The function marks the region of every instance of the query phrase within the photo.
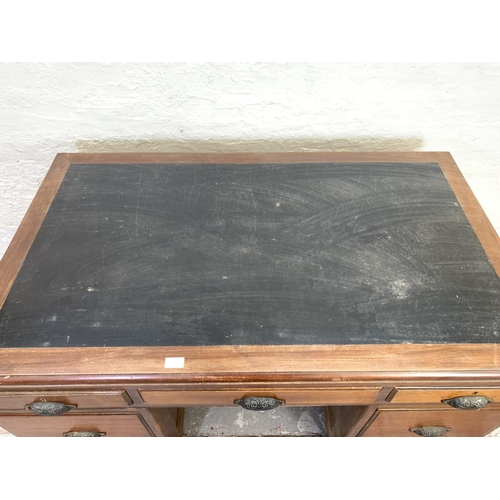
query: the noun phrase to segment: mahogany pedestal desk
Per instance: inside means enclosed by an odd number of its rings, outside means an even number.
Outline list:
[[[330,436],[481,436],[500,426],[500,241],[449,153],[416,153],[164,154],[58,154],[2,261],[0,279],[0,426],[18,436],[182,436],[182,410],[189,406],[242,406],[250,411],[271,409],[279,405],[325,407]]]

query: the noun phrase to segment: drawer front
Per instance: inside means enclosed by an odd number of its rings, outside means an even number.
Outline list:
[[[485,396],[495,403],[500,403],[500,389],[494,388],[438,388],[434,389],[422,388],[397,388],[398,391],[390,402],[393,403],[441,403],[442,400],[463,396]]]
[[[66,392],[62,391],[54,392],[40,392],[8,392],[0,393],[0,410],[20,410],[25,409],[26,405],[44,400],[48,402],[58,402],[70,405],[76,405],[78,409],[105,408],[120,408],[128,406],[124,391],[88,392]]]
[[[281,390],[275,391],[267,389],[257,389],[253,388],[246,390],[200,391],[195,390],[177,391],[141,391],[141,395],[145,403],[151,405],[161,405],[182,407],[187,406],[234,406],[234,401],[250,397],[270,397],[285,401],[286,406],[315,406],[338,405],[368,404],[374,401],[381,388],[324,390]]]
[[[70,415],[66,414],[55,417],[45,417],[24,415],[8,416],[0,416],[0,426],[16,436],[27,437],[59,437],[68,432],[81,431],[88,431],[101,433],[105,433],[105,437],[148,437],[150,434],[137,415],[90,415],[78,414]]]
[[[419,429],[433,427],[442,427],[450,429],[442,435],[446,437],[457,437],[464,436],[475,437],[484,436],[500,426],[500,410],[485,409],[480,411],[457,411],[452,409],[448,410],[402,410],[382,409],[363,435],[365,437],[420,437],[408,429]]]

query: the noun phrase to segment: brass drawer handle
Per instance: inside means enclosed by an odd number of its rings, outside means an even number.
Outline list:
[[[40,402],[36,402],[26,406],[25,408],[40,416],[53,416],[62,414],[67,412],[78,407],[75,405],[68,405],[63,403],[57,402],[52,402],[42,401]]]
[[[249,397],[239,400],[235,400],[234,403],[239,405],[245,409],[250,410],[257,411],[261,411],[270,410],[275,408],[285,403],[285,401],[277,399],[270,397]]]
[[[424,427],[414,428],[408,430],[420,436],[425,437],[439,437],[452,430],[446,427],[438,426],[426,426]]]
[[[71,431],[61,434],[65,437],[102,437],[106,435],[107,434],[102,432],[88,431]]]
[[[441,402],[448,405],[458,409],[462,409],[469,410],[477,409],[478,410],[484,408],[488,404],[493,402],[493,400],[484,396],[461,396],[453,398],[441,400]]]

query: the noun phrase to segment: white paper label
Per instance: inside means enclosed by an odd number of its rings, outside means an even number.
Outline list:
[[[184,368],[185,358],[183,357],[166,357],[165,360],[164,368]]]

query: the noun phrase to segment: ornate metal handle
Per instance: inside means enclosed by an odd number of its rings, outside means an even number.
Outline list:
[[[478,410],[485,407],[488,403],[493,403],[493,400],[484,396],[460,396],[454,398],[441,400],[441,402],[449,405],[455,408],[469,410],[477,409]]]
[[[270,397],[248,397],[240,400],[236,400],[233,402],[248,410],[259,411],[271,410],[285,403],[285,401],[277,399]]]
[[[64,438],[65,437],[102,437],[106,435],[107,434],[102,432],[88,431],[71,431],[69,432],[63,433]]]
[[[452,430],[446,427],[438,426],[426,426],[424,427],[414,428],[408,430],[420,436],[427,437],[439,437]]]
[[[53,416],[62,414],[67,412],[78,407],[75,405],[68,405],[63,403],[57,402],[52,402],[43,401],[39,402],[36,402],[26,406],[25,408],[40,416]]]

